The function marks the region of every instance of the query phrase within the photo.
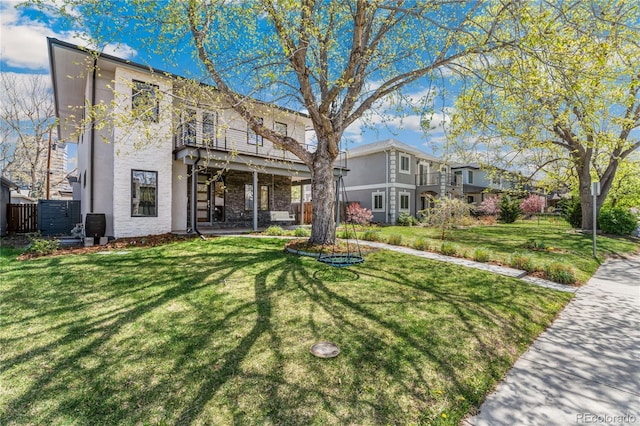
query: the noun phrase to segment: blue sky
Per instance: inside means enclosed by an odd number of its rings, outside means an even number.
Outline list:
[[[20,75],[37,74],[49,75],[49,67],[46,41],[46,37],[53,37],[68,42],[86,45],[81,33],[65,25],[59,20],[36,11],[22,8],[16,9],[17,1],[4,0],[0,1],[0,65],[3,72],[12,72]],[[347,129],[344,138],[351,147],[392,137],[428,153],[440,156],[445,154],[442,148],[445,137],[443,125],[448,122],[452,109],[452,99],[439,89],[437,84],[429,87],[422,86],[409,87],[405,94],[416,100],[432,91],[436,91],[435,102],[436,113],[431,119],[432,130],[426,134],[421,127],[421,116],[414,114],[400,116],[390,113],[383,115],[372,115],[365,120],[359,120]],[[178,70],[168,69],[149,52],[136,45],[135,34],[122,30],[122,39],[97,48],[103,52],[184,75]],[[75,156],[75,147],[70,146],[70,157]],[[383,110],[386,106],[383,101],[377,108]],[[441,81],[448,81],[447,74]]]

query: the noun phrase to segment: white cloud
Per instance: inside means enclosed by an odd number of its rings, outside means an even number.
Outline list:
[[[36,70],[44,70],[48,68],[48,56],[46,38],[51,37],[81,45],[86,45],[86,41],[78,31],[54,31],[55,18],[51,17],[49,21],[45,22],[33,19],[24,14],[23,9],[16,9],[17,1],[8,0],[0,2],[0,57],[3,64],[8,66]],[[118,56],[128,58],[135,56],[136,51],[127,45],[121,44],[119,45],[108,45],[103,49],[109,53],[115,53],[117,48]]]

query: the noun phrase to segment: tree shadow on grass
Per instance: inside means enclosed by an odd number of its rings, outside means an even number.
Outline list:
[[[15,272],[25,276],[3,291],[4,303],[13,314],[6,324],[24,337],[2,335],[2,345],[10,348],[3,357],[2,381],[21,375],[20,389],[5,397],[0,423],[55,423],[102,424],[125,423],[263,423],[296,424],[323,423],[426,423],[438,415],[443,402],[462,411],[477,401],[509,365],[510,359],[495,349],[484,328],[499,332],[516,315],[517,322],[542,321],[528,315],[527,306],[519,306],[505,315],[502,306],[513,305],[516,290],[501,282],[494,293],[450,291],[435,278],[423,284],[399,267],[390,269],[388,262],[372,256],[371,262],[336,274],[317,262],[281,253],[281,243],[267,240],[223,239],[207,242],[190,242],[168,249],[156,248],[119,256],[92,255],[54,261],[60,276],[48,276],[49,284],[37,284],[49,266],[44,259]],[[309,354],[308,346],[319,340],[334,340],[343,347],[339,358],[318,361]],[[489,383],[478,384],[464,373],[471,361],[488,370]],[[475,339],[469,355],[456,356],[455,346]],[[411,259],[412,268],[426,271],[431,263]],[[445,399],[464,394],[467,402],[457,404]],[[451,335],[437,331],[450,328]]]

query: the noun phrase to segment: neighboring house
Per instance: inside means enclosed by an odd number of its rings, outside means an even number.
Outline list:
[[[11,195],[11,191],[19,186],[8,179],[4,177],[0,177],[0,236],[6,235],[8,226],[7,218],[8,206],[12,202]]]
[[[395,139],[389,139],[364,145],[348,150],[349,173],[343,177],[348,202],[356,202],[373,212],[373,222],[395,223],[400,214],[405,213],[417,216],[421,210],[428,208],[430,199],[445,194],[449,196],[460,196],[462,186],[454,180],[449,166],[439,159]]]
[[[299,159],[252,132],[238,114],[224,104],[188,103],[174,93],[186,85],[185,80],[114,56],[96,53],[56,39],[48,40],[56,112],[59,119],[59,140],[78,144],[77,180],[74,184],[74,198],[80,198],[83,220],[88,213],[105,213],[107,237],[127,237],[213,227],[257,227],[274,223],[283,224],[292,223],[291,187],[309,182],[311,172]],[[304,114],[256,102],[253,106],[261,113],[264,124],[299,141],[305,141],[305,132],[311,126],[310,119]],[[116,109],[131,118],[132,123],[81,127],[81,117],[89,116],[84,103]],[[151,141],[140,138],[144,131],[154,137]]]
[[[19,188],[11,191],[11,204],[35,204],[39,201],[33,197],[29,197],[28,195],[30,191],[26,188]]]
[[[514,191],[520,188],[520,175],[516,173],[500,169],[490,170],[482,167],[476,163],[468,164],[455,164],[450,167],[456,181],[462,183],[462,196],[466,202],[478,206],[488,195]]]

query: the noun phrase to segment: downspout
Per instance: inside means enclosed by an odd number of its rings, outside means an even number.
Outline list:
[[[198,163],[201,159],[200,151],[198,148],[197,153],[198,153],[197,158],[192,167],[191,180],[191,196],[190,200],[191,208],[191,218],[192,230],[197,233],[202,240],[206,239],[197,227],[197,184],[198,186],[197,177],[197,167]]]
[[[90,136],[91,136],[90,149],[91,149],[90,164],[90,206],[89,212],[92,213],[94,212],[94,180],[95,172],[94,174],[95,156],[95,122],[92,121]],[[92,110],[95,106],[96,90],[97,60],[97,58],[94,58],[93,64],[92,79],[92,83],[91,106]],[[92,116],[93,115],[93,111],[91,111]]]

